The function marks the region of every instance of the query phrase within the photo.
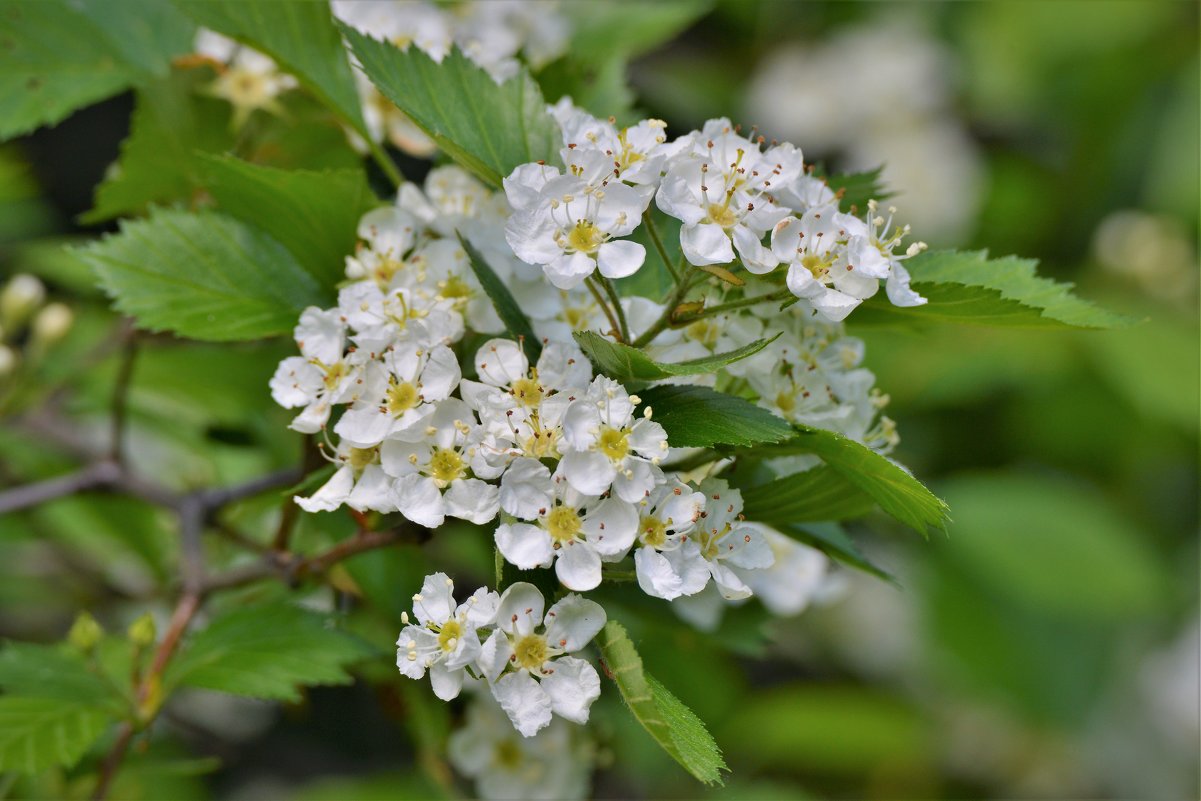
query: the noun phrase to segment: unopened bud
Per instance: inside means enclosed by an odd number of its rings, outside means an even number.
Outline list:
[[[103,635],[103,630],[100,625],[89,612],[83,611],[77,617],[68,634],[67,639],[71,646],[85,653],[90,653],[96,646]]]
[[[49,346],[62,340],[70,329],[74,321],[74,313],[68,306],[62,303],[55,302],[44,306],[34,319],[31,327],[34,341],[43,346]]]
[[[13,276],[0,294],[0,318],[10,330],[14,330],[30,317],[45,300],[45,288],[41,281],[32,275],[22,273]]]
[[[130,640],[137,648],[145,648],[155,643],[157,637],[156,624],[151,614],[147,613],[141,616],[131,623],[127,631]]]

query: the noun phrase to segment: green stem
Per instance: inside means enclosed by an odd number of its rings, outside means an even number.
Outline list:
[[[626,316],[615,287],[611,279],[602,276],[599,280],[600,284],[604,287],[611,302],[618,321],[621,338],[623,342],[630,342],[630,335]]]
[[[679,282],[676,289],[668,300],[663,312],[657,320],[631,344],[635,347],[642,347],[652,341],[656,336],[670,325],[672,313],[692,288],[699,280],[707,275],[704,271],[695,270]]]
[[[403,177],[398,168],[379,143],[372,141],[368,139],[368,145],[373,159],[397,189],[405,182]]]
[[[733,301],[706,308],[698,312],[684,316],[679,322],[690,322],[732,310],[756,305],[767,302],[787,299],[791,294],[789,290],[785,289],[761,295],[746,297]]]
[[[686,457],[670,463],[661,465],[661,469],[665,472],[687,472],[725,457],[723,455],[714,451],[706,449],[698,453]]]
[[[616,337],[618,341],[624,343],[627,341],[622,334],[622,327],[619,323],[613,311],[603,296],[597,282],[593,276],[589,276],[585,281],[585,283],[595,300],[602,309],[612,329],[612,334]]]
[[[672,263],[668,255],[659,233],[655,224],[651,210],[648,208],[644,214],[644,218],[651,240],[663,263],[672,276],[673,280],[678,283],[680,279],[680,273]]]

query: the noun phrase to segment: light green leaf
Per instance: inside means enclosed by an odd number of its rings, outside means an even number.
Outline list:
[[[283,602],[238,608],[219,617],[193,638],[192,642],[170,666],[164,678],[165,687],[172,688],[182,686],[200,687],[251,697],[289,701],[299,700],[298,686],[350,683],[352,679],[345,669],[347,665],[373,654],[372,649],[353,636],[330,627],[326,617]]]
[[[716,445],[750,446],[762,443],[777,443],[793,438],[793,429],[786,421],[742,398],[720,393],[706,387],[694,386],[658,386],[639,392],[643,407],[652,407],[654,418],[666,430],[671,447],[708,447]]]
[[[58,698],[30,697],[7,695],[0,697],[0,771],[13,771],[21,773],[36,773],[54,766],[73,766],[98,738],[112,718],[105,710],[92,706],[68,703]]]
[[[359,218],[378,203],[362,170],[337,170],[323,171],[287,170],[251,164],[231,157],[209,157],[203,159],[206,169],[206,185],[222,212],[259,228],[287,247],[299,263],[322,288],[331,288],[345,277],[345,257],[354,251]]]
[[[0,686],[6,694],[55,699],[68,704],[79,703],[97,707],[104,706],[119,714],[123,708],[121,699],[110,684],[90,670],[81,654],[64,646],[16,642],[9,642],[0,651]]]
[[[921,254],[904,262],[912,277],[912,288],[929,300],[925,305],[905,308],[893,306],[884,299],[871,301],[855,313],[853,319],[856,324],[886,324],[936,322],[1043,328],[1050,327],[1070,327],[1103,329],[1128,326],[1133,323],[1131,319],[1098,307],[1071,294],[1072,285],[1037,276],[1035,261],[1011,256],[990,260],[985,252],[938,251]]]
[[[498,85],[487,72],[466,58],[456,47],[439,63],[414,46],[404,50],[364,35],[346,25],[341,28],[366,73],[383,94],[411,118],[450,157],[490,185],[500,188],[502,179],[520,164],[540,161],[555,162],[562,143],[559,128],[548,113],[540,89],[524,70]]]
[[[329,4],[322,2],[273,2],[269,0],[175,0],[175,4],[202,25],[251,46],[275,59],[284,69],[293,74],[363,136],[367,136],[353,74],[340,35],[335,27]]]
[[[767,339],[760,339],[732,351],[676,363],[663,363],[652,360],[642,350],[620,343],[616,343],[590,331],[574,332],[577,343],[589,358],[598,372],[623,383],[648,382],[683,376],[713,373],[729,364],[756,354],[780,335]]]
[[[949,521],[947,505],[901,466],[861,444],[833,432],[797,425],[795,438],[777,447],[766,446],[756,452],[757,456],[790,453],[811,453],[820,456],[831,469],[869,495],[885,512],[924,535],[930,528],[943,530]]]
[[[97,188],[93,209],[81,217],[82,221],[90,224],[125,215],[143,213],[149,204],[188,200],[203,184],[199,152],[221,152],[233,146],[236,134],[230,127],[230,105],[224,101],[198,94],[195,90],[205,79],[199,70],[174,74],[168,79],[150,83],[138,91],[129,136],[122,142],[119,164]]]
[[[193,27],[173,9],[157,0],[129,0],[125,2],[39,0],[6,3],[0,16],[0,116],[0,139],[12,138],[43,125],[57,123],[78,108],[98,102],[144,80],[166,74],[171,56],[188,50]]]
[[[853,482],[827,464],[815,468],[790,475],[756,486],[742,489],[745,515],[750,519],[774,525],[819,521],[839,521],[863,516],[876,507],[872,497]]]
[[[507,287],[494,272],[481,253],[470,244],[462,235],[458,234],[459,242],[467,254],[473,271],[491,301],[509,336],[521,342],[526,351],[531,363],[536,363],[540,355],[542,345],[527,317]]]
[[[642,661],[622,625],[611,619],[597,637],[607,675],[615,681],[626,704],[638,721],[658,744],[694,777],[707,784],[721,784],[721,771],[728,769],[716,744],[702,722],[660,683],[644,671]]]
[[[263,232],[231,218],[212,212],[190,213],[157,209],[147,220],[122,223],[121,233],[76,252],[94,267],[102,285],[120,311],[135,317],[141,327],[206,340],[243,340],[285,333],[292,330],[301,311],[309,305],[329,305],[333,292],[323,292],[287,249]]]

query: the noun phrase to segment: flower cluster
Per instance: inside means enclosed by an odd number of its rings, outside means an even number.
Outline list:
[[[233,108],[232,126],[240,129],[254,111],[261,110],[276,114],[283,113],[278,98],[282,93],[296,87],[298,83],[294,77],[280,70],[274,60],[258,51],[209,30],[201,29],[197,34],[194,44],[196,54],[211,64],[217,72],[217,77],[208,88],[209,93],[230,103]]]

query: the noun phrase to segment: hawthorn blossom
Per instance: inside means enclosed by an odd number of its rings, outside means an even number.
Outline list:
[[[822,552],[799,542],[765,525],[758,523],[748,523],[744,525],[761,534],[773,554],[774,562],[765,569],[748,569],[733,567],[734,571],[754,593],[769,611],[778,616],[793,616],[801,613],[815,600],[820,599],[826,589],[829,560]]]
[[[284,111],[278,100],[279,95],[299,85],[294,77],[283,72],[271,58],[236,41],[206,29],[199,29],[193,46],[197,54],[217,64],[217,77],[206,89],[213,96],[227,101],[235,108],[231,124],[234,129],[240,129],[255,110],[263,110],[281,116]]]
[[[345,504],[358,511],[372,510],[386,513],[396,511],[392,490],[393,479],[384,472],[380,463],[378,447],[358,448],[343,442],[338,445],[336,457],[332,460],[338,467],[328,481],[308,497],[295,496],[294,501],[304,510],[312,513],[333,511]]]
[[[599,676],[591,664],[573,655],[589,643],[605,624],[607,618],[602,606],[573,593],[564,597],[543,614],[545,602],[540,592],[531,584],[519,582],[512,585],[500,596],[495,629],[484,643],[478,662],[479,670],[489,682],[494,696],[521,734],[529,738],[550,724],[553,714],[581,724],[588,721],[590,707],[600,693]]]
[[[742,494],[721,479],[709,478],[698,487],[705,496],[705,507],[689,539],[697,548],[681,549],[683,572],[704,568],[708,573],[700,589],[707,585],[709,577],[723,598],[730,600],[749,597],[753,592],[731,568],[756,569],[768,568],[773,562],[774,556],[761,530],[747,525],[742,519]]]
[[[676,479],[661,486],[640,503],[640,517],[637,530],[638,547],[635,553],[636,574],[640,588],[649,595],[669,600],[699,592],[709,580],[710,573],[697,559],[699,549],[689,536],[696,526],[705,507],[705,496]]]
[[[362,390],[361,378],[366,359],[362,354],[345,352],[346,326],[338,309],[325,311],[309,306],[302,313],[293,334],[303,355],[284,358],[269,383],[273,399],[284,408],[304,408],[290,423],[290,428],[303,433],[317,433],[327,424],[334,404],[349,403],[356,401]]]
[[[463,684],[465,669],[477,660],[481,652],[481,643],[476,630],[493,625],[499,602],[499,595],[482,587],[456,607],[453,594],[453,581],[444,573],[436,573],[426,577],[419,593],[413,596],[413,610],[418,624],[410,624],[407,612],[401,617],[405,624],[397,641],[397,665],[401,673],[410,679],[422,679],[428,670],[433,691],[441,700],[451,700],[458,696]]]

